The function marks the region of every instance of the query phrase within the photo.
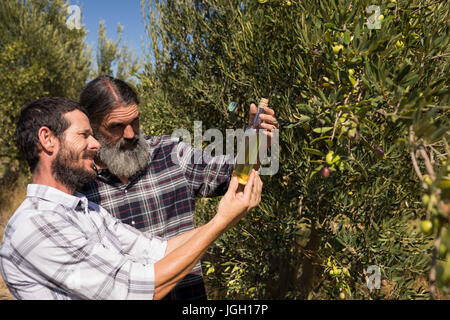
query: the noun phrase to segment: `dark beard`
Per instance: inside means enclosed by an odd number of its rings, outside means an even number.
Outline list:
[[[74,190],[81,189],[82,186],[95,179],[96,175],[95,171],[87,171],[82,168],[75,167],[72,165],[73,161],[77,158],[70,150],[64,151],[68,149],[61,149],[61,150],[56,157],[51,166],[53,174],[56,180],[64,185],[68,188]]]
[[[143,135],[140,133],[136,139],[135,145],[129,149],[122,150],[122,148],[127,142],[123,140],[112,146],[103,135],[97,133],[96,137],[101,146],[100,150],[97,153],[97,157],[108,169],[111,173],[119,177],[126,177],[128,178],[147,167],[149,159],[150,151],[147,143]]]

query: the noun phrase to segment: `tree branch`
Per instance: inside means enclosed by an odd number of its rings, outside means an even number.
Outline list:
[[[410,154],[412,161],[414,170],[425,188],[429,187],[428,186],[423,180],[423,176],[418,165],[417,160],[415,154],[415,152],[411,146]],[[410,143],[412,146],[415,140],[414,138],[415,136],[412,124],[409,129],[409,137]]]
[[[420,154],[424,160],[425,166],[430,177],[432,181],[434,181],[436,177],[435,173],[428,155],[423,146],[420,146],[419,151]]]
[[[437,59],[443,57],[449,56],[450,54],[450,52],[448,52],[446,53],[434,56],[429,58],[429,60]]]
[[[439,228],[433,245],[432,258],[431,267],[429,277],[429,281],[430,299],[433,300],[436,298],[436,270],[437,258],[439,250],[440,244],[440,235],[441,229]]]

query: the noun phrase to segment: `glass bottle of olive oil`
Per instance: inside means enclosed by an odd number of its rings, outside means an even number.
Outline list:
[[[246,185],[251,171],[257,163],[260,145],[260,135],[257,128],[260,124],[259,115],[264,112],[264,107],[267,107],[268,103],[268,99],[262,98],[259,103],[257,112],[251,124],[246,128],[243,139],[238,145],[238,150],[237,155],[235,161],[235,165],[233,173],[233,176],[237,176],[240,185]]]

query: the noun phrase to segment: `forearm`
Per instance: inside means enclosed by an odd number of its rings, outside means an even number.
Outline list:
[[[154,299],[161,299],[184,277],[185,277],[200,259],[212,243],[223,233],[239,221],[245,214],[259,203],[262,187],[262,183],[254,170],[253,170],[243,191],[238,191],[239,183],[236,177],[232,178],[227,192],[221,200],[219,204],[217,213],[210,222],[194,231],[185,238],[174,240],[184,244],[177,247],[171,245],[170,252],[166,255],[154,265],[155,283],[155,290]]]
[[[161,299],[174,288],[177,283],[187,275],[198,262],[211,244],[229,227],[229,223],[224,222],[215,217],[209,223],[190,231],[185,237],[177,239],[169,245],[165,257],[156,263],[154,267],[155,277],[155,290],[154,299]],[[176,242],[182,245],[175,246]]]
[[[166,256],[173,251],[179,247],[187,242],[191,237],[195,236],[198,231],[202,229],[200,228],[197,228],[190,230],[168,240],[167,245],[167,247],[165,252],[165,256]]]

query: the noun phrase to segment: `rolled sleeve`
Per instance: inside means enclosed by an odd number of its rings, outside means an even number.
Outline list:
[[[167,246],[167,241],[161,238],[157,237],[153,237],[151,240],[150,251],[150,255],[152,259],[155,263],[156,262],[162,259],[165,255],[166,250]]]
[[[212,157],[207,155],[200,150],[192,147],[184,142],[179,142],[176,148],[176,153],[178,157],[178,162],[185,176],[192,187],[194,194],[204,197],[212,197],[224,195],[226,193],[234,167],[234,158],[229,155],[224,155]]]

